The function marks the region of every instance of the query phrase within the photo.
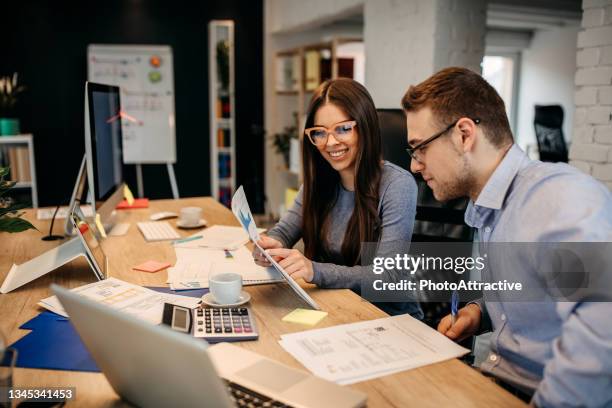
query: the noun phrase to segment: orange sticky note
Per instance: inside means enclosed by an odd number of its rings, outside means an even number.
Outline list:
[[[171,266],[171,264],[167,262],[159,262],[150,260],[143,263],[137,266],[133,267],[134,270],[136,270],[153,273],[156,272],[160,271],[167,268]]]

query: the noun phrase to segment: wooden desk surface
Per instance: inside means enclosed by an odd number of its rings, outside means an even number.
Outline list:
[[[368,407],[386,406],[401,407],[417,405],[422,407],[525,406],[522,402],[473,369],[458,360],[452,360],[356,384],[350,386],[368,394]],[[189,198],[191,199],[151,201],[150,208],[118,212],[118,221],[132,223],[126,236],[110,237],[102,243],[109,258],[110,275],[136,284],[148,286],[165,286],[166,271],[153,274],[131,270],[132,266],[148,260],[176,262],[174,251],[168,243],[146,243],[135,224],[136,221],[148,220],[149,215],[160,210],[176,211],[185,206],[200,206],[209,224],[239,225],[230,211],[211,198]],[[260,334],[260,340],[237,344],[292,366],[305,370],[291,355],[284,351],[278,343],[281,334],[306,330],[305,326],[282,322],[281,318],[296,307],[303,307],[303,303],[287,285],[261,285],[245,287],[253,298],[251,304],[255,313]],[[51,295],[48,285],[55,283],[68,287],[76,287],[96,280],[82,257],[8,294],[0,295],[0,330],[8,337],[9,345],[29,332],[18,327],[39,313],[38,301]],[[88,406],[117,406],[122,404],[102,374],[48,370],[24,369],[17,368],[14,377],[15,387],[56,386],[76,387],[77,405]],[[319,289],[312,285],[303,284],[307,291],[329,315],[316,328],[379,318],[387,315],[349,290]],[[4,280],[12,264],[20,264],[56,246],[59,242],[44,242],[39,238],[48,231],[49,222],[36,220],[35,210],[28,210],[26,216],[42,232],[32,231],[16,234],[0,233],[0,282]],[[55,224],[54,231],[60,234],[64,225],[62,220]],[[194,231],[183,231],[182,236],[190,235]]]

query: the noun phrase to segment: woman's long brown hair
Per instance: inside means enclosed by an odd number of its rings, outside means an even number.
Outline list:
[[[378,214],[379,188],[382,170],[381,161],[381,138],[377,113],[372,99],[366,88],[352,79],[340,78],[322,83],[314,93],[310,102],[305,127],[313,127],[316,112],[324,105],[330,103],[341,109],[350,119],[357,121],[358,149],[355,161],[355,203],[353,212],[348,223],[341,249],[344,264],[353,266],[359,263],[361,242],[377,242],[380,232],[380,219]],[[306,257],[319,261],[328,261],[330,257],[327,240],[330,221],[329,216],[337,200],[341,181],[339,173],[334,170],[308,138],[304,136],[302,149],[304,182],[303,193],[303,236]]]

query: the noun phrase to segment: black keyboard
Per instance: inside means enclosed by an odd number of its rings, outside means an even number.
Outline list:
[[[272,407],[276,408],[287,407],[291,407],[291,406],[272,399],[243,386],[226,380],[227,387],[234,404],[238,407]]]

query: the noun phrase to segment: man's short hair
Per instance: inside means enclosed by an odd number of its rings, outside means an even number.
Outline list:
[[[513,138],[503,101],[494,88],[480,75],[468,69],[459,67],[450,67],[442,70],[415,86],[410,86],[408,90],[402,99],[402,106],[406,112],[416,111],[428,106],[432,111],[435,118],[441,128],[448,125],[462,117],[480,119],[484,135],[495,147],[502,147],[512,142]]]

